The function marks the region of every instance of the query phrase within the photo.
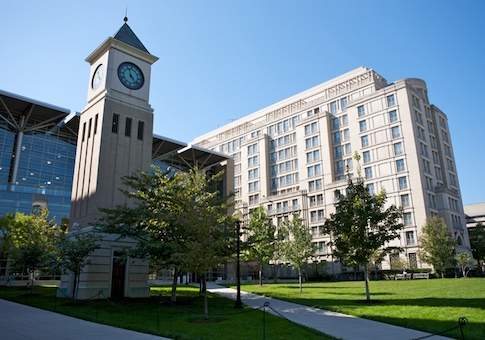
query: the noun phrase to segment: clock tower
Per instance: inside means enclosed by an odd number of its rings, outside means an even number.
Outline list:
[[[125,17],[125,23],[115,35],[107,39],[92,53],[85,59],[91,66],[88,88],[87,104],[81,115],[79,129],[75,167],[72,191],[70,225],[71,230],[87,227],[89,223],[102,216],[97,208],[110,208],[128,203],[127,198],[118,190],[123,188],[121,177],[140,171],[150,172],[153,132],[153,110],[149,103],[150,77],[151,65],[159,59],[150,54],[128,25]]]
[[[149,103],[150,75],[151,65],[159,59],[150,54],[128,25],[125,17],[125,23],[115,35],[105,40],[86,60],[90,65],[90,73],[88,87],[87,104],[80,117],[75,165],[72,190],[69,235],[96,232],[89,224],[102,217],[99,208],[113,209],[118,205],[131,204],[119,189],[123,189],[122,177],[141,171],[149,172],[152,158],[153,134],[153,110]],[[91,265],[85,267],[77,283],[73,274],[61,276],[61,288],[63,295],[85,299],[97,294],[101,289],[107,297],[146,297],[151,294],[147,283],[148,273],[148,261],[144,259],[131,259],[122,264],[119,260],[124,248],[134,246],[136,241],[129,239],[119,239],[119,235],[101,234],[100,248],[90,255]]]

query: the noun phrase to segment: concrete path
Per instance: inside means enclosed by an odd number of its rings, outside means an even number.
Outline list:
[[[241,301],[246,305],[254,308],[263,306],[267,301],[273,309],[286,318],[296,323],[307,326],[333,336],[347,340],[408,340],[420,338],[431,334],[423,332],[383,323],[364,319],[347,315],[309,307],[270,298],[244,292],[241,292]],[[207,291],[235,300],[238,291],[211,283],[207,283]],[[434,336],[429,338],[431,340],[443,340],[451,338],[440,336]],[[276,313],[267,308],[268,312]]]
[[[0,299],[0,339],[5,340],[52,340],[59,339],[82,340],[163,340],[169,340],[170,339],[137,332],[104,325],[82,320],[56,313]]]

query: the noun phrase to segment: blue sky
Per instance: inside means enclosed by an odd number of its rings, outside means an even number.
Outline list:
[[[484,98],[485,62],[485,1],[413,1],[345,1],[227,0],[133,1],[16,1],[0,0],[1,13],[0,89],[81,112],[85,105],[89,80],[89,65],[83,60],[108,37],[113,35],[122,25],[127,6],[130,26],[149,51],[161,59],[153,66],[150,103],[155,110],[155,133],[186,142],[216,128],[360,66],[374,69],[390,83],[403,78],[421,78],[427,82],[430,101],[446,113],[448,117],[464,204],[485,202],[485,182],[483,174],[485,167],[485,110],[480,103]]]

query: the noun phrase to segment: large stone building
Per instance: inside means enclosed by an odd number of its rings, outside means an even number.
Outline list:
[[[249,210],[262,204],[278,225],[291,214],[298,213],[306,220],[317,248],[314,261],[331,261],[330,271],[337,272],[344,269],[333,263],[331,250],[327,245],[331,238],[321,232],[324,221],[334,210],[336,190],[344,191],[346,186],[346,173],[356,177],[358,164],[353,158],[355,151],[361,155],[360,167],[369,191],[376,193],[385,188],[389,203],[404,207],[403,229],[399,240],[392,242],[405,250],[402,254],[412,268],[425,267],[417,258],[419,233],[428,216],[443,217],[451,233],[458,243],[457,252],[469,251],[469,243],[447,116],[428,100],[428,90],[423,80],[411,78],[389,83],[375,71],[364,67],[356,69],[196,138],[192,143],[232,156],[234,160],[234,179],[237,207]],[[389,260],[382,264],[384,269],[389,268]]]

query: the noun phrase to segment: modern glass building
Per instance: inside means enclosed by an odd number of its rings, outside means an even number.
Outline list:
[[[76,149],[79,114],[69,110],[0,90],[0,216],[9,213],[21,212],[26,214],[35,213],[44,208],[49,209],[51,217],[56,217],[56,223],[60,224],[63,218],[69,218],[71,199],[71,191]]]

